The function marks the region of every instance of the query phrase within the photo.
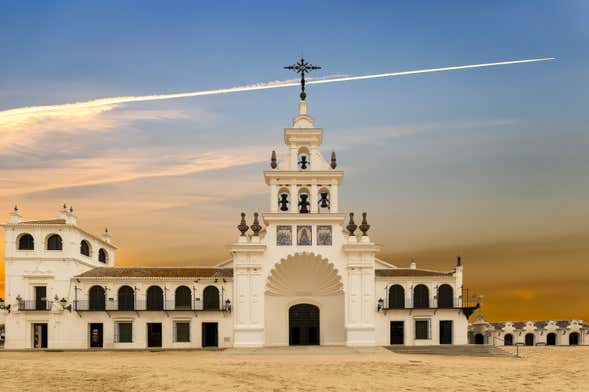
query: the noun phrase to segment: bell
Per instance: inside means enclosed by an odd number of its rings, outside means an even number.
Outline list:
[[[306,156],[304,155],[302,155],[299,162],[298,163],[301,169],[302,170],[306,170],[308,167],[309,161],[308,161]]]
[[[330,206],[329,197],[328,199],[329,193],[327,192],[321,192],[320,195],[321,199],[320,200],[320,207],[323,208],[329,208]]]
[[[309,202],[307,199],[308,199],[308,195],[304,194],[301,194],[300,196],[300,200],[298,204],[300,213],[309,213],[309,209],[308,208],[310,203]]]
[[[288,205],[289,203],[288,198],[288,194],[285,193],[280,195],[280,199],[279,201],[280,207],[280,211],[288,211]]]

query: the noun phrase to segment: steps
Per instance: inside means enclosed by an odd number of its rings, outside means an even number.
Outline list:
[[[496,347],[484,345],[440,345],[438,346],[387,346],[386,349],[399,354],[420,354],[435,355],[458,356],[487,357],[512,357],[513,355],[506,351]]]

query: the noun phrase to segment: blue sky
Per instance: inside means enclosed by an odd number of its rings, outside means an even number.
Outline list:
[[[529,283],[521,300],[544,304],[551,263],[566,263],[561,280],[574,289],[580,271],[587,276],[589,206],[587,108],[589,97],[589,3],[583,1],[405,2],[131,2],[35,1],[4,3],[0,15],[0,111],[17,107],[66,103],[105,97],[202,90],[293,78],[283,67],[294,62],[302,51],[308,60],[324,67],[315,76],[376,73],[541,57],[556,57],[557,61],[313,86],[308,87],[310,112],[325,130],[325,153],[335,148],[346,177],[341,196],[345,210],[370,212],[375,238],[386,247],[383,255],[403,266],[410,257],[423,255],[426,266],[445,268],[452,265],[453,254],[463,253],[472,266],[469,285],[492,294],[499,287],[517,297],[522,280]],[[119,260],[125,264],[182,264],[213,261],[225,257],[223,245],[232,241],[239,210],[263,210],[268,203],[261,175],[271,150],[282,145],[282,131],[296,112],[297,88],[120,105],[70,118],[40,119],[8,129],[0,146],[0,206],[19,204],[30,218],[51,216],[62,202],[74,203],[85,226],[97,231],[108,224],[122,248]],[[495,262],[518,264],[512,280],[486,270],[491,253]],[[157,240],[152,224],[164,220],[177,227]],[[194,229],[209,226],[210,238],[194,238]],[[525,273],[541,260],[542,267],[535,277]],[[539,256],[530,249],[550,248]]]

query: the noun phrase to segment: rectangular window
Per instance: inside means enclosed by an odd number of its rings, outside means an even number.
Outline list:
[[[426,340],[431,338],[430,335],[430,328],[429,324],[430,324],[429,320],[415,320],[415,339],[418,340]]]
[[[175,327],[175,342],[190,342],[190,322],[186,321],[178,321],[174,323]]]
[[[115,326],[114,343],[132,343],[132,322],[116,322]]]

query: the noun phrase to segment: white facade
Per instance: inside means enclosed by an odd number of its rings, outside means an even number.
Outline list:
[[[381,248],[370,240],[365,214],[354,225],[339,208],[339,189],[344,173],[338,169],[334,152],[329,162],[320,153],[323,131],[307,113],[307,101],[299,101],[299,112],[290,128],[283,130],[288,152],[279,163],[274,153],[270,170],[264,172],[269,198],[268,210],[254,220],[243,221],[238,228],[242,233],[230,247],[231,259],[212,268],[115,268],[115,248],[107,232],[100,238],[80,230],[72,211],[64,208],[57,220],[24,222],[17,210],[5,225],[6,285],[6,348],[135,348],[158,347],[170,348],[282,346],[304,344],[367,346],[398,344],[414,345],[467,344],[468,318],[473,309],[463,297],[462,277],[463,267],[460,261],[448,272],[418,269],[413,262],[409,268],[399,268],[374,257]],[[61,249],[51,250],[50,237],[56,234],[63,240]],[[33,237],[32,249],[29,239],[21,241],[25,233]]]

